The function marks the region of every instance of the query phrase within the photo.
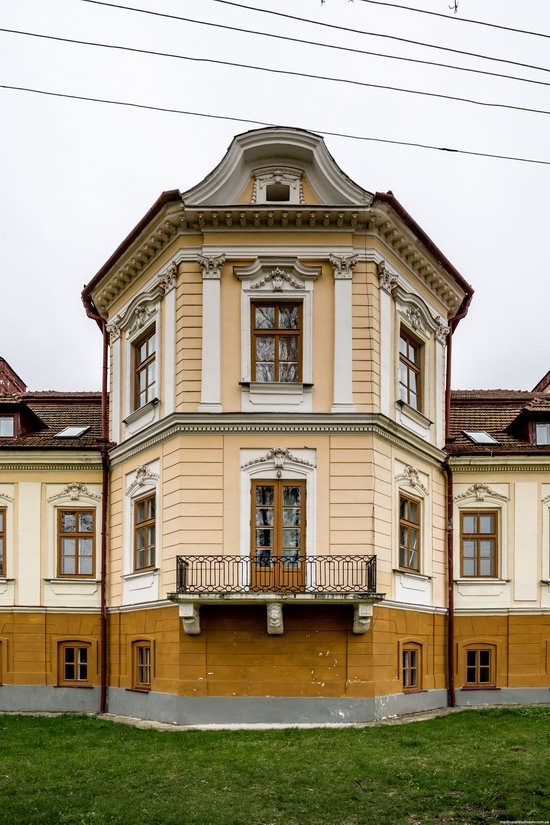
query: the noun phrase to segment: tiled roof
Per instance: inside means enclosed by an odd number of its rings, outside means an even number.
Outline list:
[[[10,406],[18,404],[23,413],[27,409],[41,420],[43,426],[26,433],[18,438],[0,438],[0,449],[98,449],[101,432],[101,392],[69,392],[41,391],[23,393],[19,396],[1,397],[0,402],[1,406],[7,402]],[[90,430],[78,438],[56,438],[55,435],[68,426],[89,426]]]
[[[453,391],[451,395],[451,408],[450,437],[447,443],[447,451],[452,455],[464,455],[471,454],[484,455],[493,454],[510,455],[515,454],[550,455],[550,445],[534,445],[523,439],[516,428],[509,432],[511,426],[521,413],[538,416],[542,413],[548,413],[550,421],[550,401],[547,394],[524,391],[496,389],[498,390],[487,390]],[[498,440],[498,445],[481,445],[473,443],[463,432],[466,431],[485,431]]]

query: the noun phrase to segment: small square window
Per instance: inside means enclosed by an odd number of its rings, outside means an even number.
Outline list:
[[[466,686],[471,686],[480,687],[487,686],[489,687],[494,686],[494,658],[492,648],[470,648],[466,650],[466,659],[465,682]]]
[[[290,187],[288,184],[276,183],[266,185],[266,202],[288,202],[290,199]]]
[[[0,416],[0,437],[14,437],[14,420],[13,416]]]
[[[473,443],[481,445],[500,444],[500,442],[486,431],[463,431],[464,433]]]
[[[59,655],[59,684],[67,686],[82,686],[90,684],[89,670],[90,668],[90,644],[70,643],[61,643]]]
[[[536,425],[536,445],[550,445],[550,423],[544,422],[537,422]]]

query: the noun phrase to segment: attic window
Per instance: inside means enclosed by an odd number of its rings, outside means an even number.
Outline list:
[[[77,438],[81,436],[90,430],[90,426],[68,426],[54,436],[57,438]]]
[[[266,186],[266,201],[271,202],[288,202],[290,199],[290,187],[288,184],[278,183],[274,183]]]
[[[543,422],[545,423],[536,423],[536,445],[550,445],[550,423]]]
[[[463,431],[464,435],[466,435],[473,443],[481,445],[500,444],[500,442],[491,435],[485,431]]]
[[[0,437],[14,437],[14,420],[13,416],[0,416]]]

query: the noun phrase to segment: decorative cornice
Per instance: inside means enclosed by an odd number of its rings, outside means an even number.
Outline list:
[[[48,502],[64,499],[69,499],[72,501],[78,501],[82,498],[86,498],[101,502],[101,495],[96,494],[89,491],[86,485],[80,482],[71,482],[59,493],[48,497]]]
[[[411,465],[407,465],[402,473],[396,475],[395,480],[400,484],[406,484],[424,496],[428,496],[428,490],[424,484],[420,480],[419,471]]]
[[[377,271],[380,289],[391,295],[393,290],[398,285],[398,275],[388,267],[387,262],[383,260],[377,263]]]
[[[4,493],[0,493],[0,500],[3,500],[9,502],[7,503],[11,503],[14,501],[14,497]]]
[[[221,277],[221,269],[225,261],[225,255],[222,254],[218,255],[205,255],[199,254],[197,258],[203,269],[203,280],[219,280]]]
[[[155,486],[158,482],[159,478],[159,474],[151,471],[148,465],[140,465],[135,472],[135,477],[132,483],[128,487],[125,494],[130,497],[134,495],[136,491],[144,487]]]
[[[281,448],[272,448],[264,455],[250,460],[242,465],[241,469],[247,469],[251,467],[260,465],[273,464],[278,478],[280,478],[286,464],[292,464],[302,466],[312,469],[316,466],[308,461],[295,456],[291,453],[289,449]]]
[[[304,286],[297,281],[288,273],[278,267],[277,267],[258,281],[250,285],[250,289],[258,289],[260,288],[270,281],[273,292],[279,292],[283,290],[284,282],[288,283],[292,287],[296,289],[300,289]]]
[[[285,255],[264,256],[260,255],[250,264],[246,266],[234,266],[234,275],[244,283],[248,282],[248,289],[258,289],[271,281],[273,291],[282,291],[284,281],[295,289],[304,289],[306,281],[315,281],[321,273],[321,266],[308,266],[299,261],[298,258]]]
[[[550,494],[543,499],[541,503],[544,505],[546,505],[550,506]]]
[[[158,309],[158,306],[164,295],[164,286],[159,281],[148,291],[139,293],[133,298],[125,309],[115,317],[111,323],[113,329],[118,331],[118,335],[122,331],[127,331],[130,335],[146,326],[155,315]]]
[[[529,472],[550,474],[550,455],[543,458],[537,457],[521,457],[517,455],[508,456],[479,456],[465,455],[463,456],[451,456],[449,462],[454,472],[463,474],[486,472],[494,473],[505,472]]]
[[[329,256],[329,260],[333,267],[333,275],[335,280],[351,280],[353,273],[353,266],[358,262],[358,255],[354,254],[347,256],[340,256],[331,253]]]
[[[312,435],[321,433],[358,434],[378,437],[408,453],[415,459],[421,459],[440,469],[445,456],[444,452],[430,444],[420,437],[381,414],[307,414],[277,413],[268,414],[224,413],[218,415],[194,413],[174,413],[151,425],[145,430],[136,434],[110,451],[111,466],[117,466],[125,461],[178,436],[190,433],[202,433],[289,434]]]
[[[414,293],[406,291],[399,283],[392,289],[392,293],[399,311],[404,315],[413,330],[422,333],[428,337],[432,334],[440,330],[442,322],[440,317],[433,314],[423,299],[418,295]]]
[[[493,490],[486,484],[482,482],[472,484],[465,492],[455,496],[454,501],[460,501],[472,499],[482,503],[487,498],[495,499],[501,501],[509,501],[509,498]]]

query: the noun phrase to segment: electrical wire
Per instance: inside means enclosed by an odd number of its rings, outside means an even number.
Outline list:
[[[538,109],[531,107],[493,102],[421,90],[416,90],[384,84],[379,84],[356,80],[267,67],[212,58],[195,57],[167,52],[161,52],[133,47],[82,40],[13,29],[0,28],[0,32],[72,44],[167,58],[183,60],[195,63],[223,66],[273,74],[310,79],[415,95],[419,96],[464,103],[481,107],[502,109],[550,116],[550,110]]]
[[[255,119],[184,110],[103,98],[85,96],[4,84],[0,84],[0,89],[23,92],[65,99],[99,103],[151,111],[233,122],[262,127],[276,127],[280,124]],[[497,159],[539,165],[550,166],[550,160],[530,158],[446,147],[442,147],[416,142],[403,141],[315,129],[310,131],[323,136],[343,138],[358,141],[370,142],[424,149],[484,158]]]
[[[189,23],[219,29],[290,42],[358,54],[446,69],[517,81],[537,85],[550,86],[550,82],[473,68],[460,66],[398,55],[393,55],[367,50],[310,40],[235,26],[192,18],[130,6],[107,2],[103,0],[80,0],[96,5]]]
[[[273,10],[260,8],[229,0],[210,0],[210,1],[230,6],[301,22],[351,33],[383,38],[420,46],[487,60],[546,72],[550,72],[550,68],[541,67],[534,65],[462,50],[405,38],[383,33],[378,33],[357,29],[296,16]],[[81,2],[97,3],[97,0],[81,0]]]
[[[386,2],[385,0],[359,0],[365,3],[399,9],[442,18],[448,20],[473,24],[510,32],[545,38],[550,38],[550,34],[528,30],[525,30],[479,20],[446,15],[446,14],[429,10],[412,7],[395,3]]]

